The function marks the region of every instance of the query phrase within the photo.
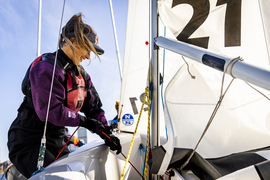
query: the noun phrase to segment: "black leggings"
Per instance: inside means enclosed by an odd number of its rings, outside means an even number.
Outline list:
[[[24,175],[27,179],[31,177],[31,176],[38,168],[37,169],[38,156],[40,147],[39,146],[37,147],[28,147],[24,148],[19,152],[9,157],[11,161],[15,166],[20,173]],[[44,163],[43,167],[45,167],[52,163],[55,159],[55,157],[51,152],[46,149],[44,159]],[[67,153],[61,153],[61,155],[60,157],[66,154]]]

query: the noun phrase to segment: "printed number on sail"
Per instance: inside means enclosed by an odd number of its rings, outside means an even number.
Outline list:
[[[131,97],[129,98],[131,105],[134,115],[138,114],[138,109],[136,103],[137,100],[139,100],[135,97]],[[145,93],[142,93],[140,96],[140,100],[142,104],[144,99]],[[144,107],[143,110],[146,111],[149,109],[146,107]],[[145,101],[145,105],[147,105],[147,101]]]
[[[172,8],[181,4],[188,4],[192,6],[194,12],[192,17],[188,23],[177,37],[178,40],[205,48],[208,48],[209,37],[204,37],[189,39],[190,36],[204,23],[208,16],[210,12],[210,4],[209,0],[173,0],[172,4]],[[225,21],[225,32],[224,36],[225,40],[225,47],[240,46],[241,40],[241,8],[242,0],[233,0],[235,1],[227,0],[218,0],[216,6],[221,6],[219,5],[227,4],[226,10]]]

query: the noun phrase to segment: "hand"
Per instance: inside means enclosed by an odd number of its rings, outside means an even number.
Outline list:
[[[84,145],[86,144],[82,141],[84,140],[80,140],[78,144],[76,145],[79,147],[83,146]]]
[[[117,154],[121,153],[122,148],[120,142],[120,140],[115,136],[111,134],[107,136],[111,137],[109,138],[111,139],[107,138],[105,140],[105,144],[110,147],[110,149],[114,151],[115,150],[117,150],[116,154],[119,155]]]
[[[79,126],[85,127],[86,128],[91,131],[91,132],[96,133],[100,136],[103,136],[101,135],[105,136],[101,133],[101,131],[106,131],[106,130],[102,123],[99,121],[95,119],[87,117],[81,116],[80,117],[80,121]]]

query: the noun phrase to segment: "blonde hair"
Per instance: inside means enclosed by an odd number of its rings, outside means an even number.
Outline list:
[[[86,36],[88,34],[94,33],[96,36],[96,34],[90,26],[82,21],[82,16],[84,16],[80,13],[76,15],[73,15],[69,21],[67,23],[62,29],[62,33],[60,38],[59,41],[59,48],[62,48],[67,42],[67,46],[68,44],[72,50],[74,58],[76,56],[75,51],[76,48],[72,43],[68,37],[68,34],[73,33],[74,33],[75,38],[78,46],[79,46],[80,50],[88,50],[92,51],[100,60],[100,58],[96,50],[91,42]],[[79,65],[80,62],[74,62],[74,64]],[[73,59],[76,61],[76,58]]]

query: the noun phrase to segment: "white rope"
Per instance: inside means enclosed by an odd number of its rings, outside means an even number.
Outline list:
[[[270,101],[270,98],[266,95],[251,85],[247,82],[244,82],[251,87],[253,89],[259,93],[263,96]]]
[[[183,55],[182,58],[186,64],[187,66],[187,70],[192,79],[195,79],[195,76],[192,75],[189,69],[190,69],[189,66],[189,65],[185,59]]]
[[[38,171],[41,171],[43,167],[44,163],[44,159],[46,147],[46,134],[47,124],[49,113],[50,104],[51,100],[51,96],[52,92],[54,79],[55,71],[56,64],[58,52],[57,49],[58,49],[58,45],[57,44],[56,53],[54,64],[52,76],[52,79],[50,89],[49,97],[48,101],[48,105],[47,109],[45,122],[43,136],[41,140],[41,143],[39,151],[38,161],[37,165],[38,169]],[[63,18],[65,4],[65,0],[64,0],[62,12],[60,26],[59,30],[59,34],[58,39],[60,38],[62,22]]]
[[[48,119],[50,104],[51,100],[51,96],[52,92],[54,79],[56,64],[58,53],[57,48],[58,50],[58,45],[57,43],[56,54],[54,64],[53,70],[51,83],[49,97],[47,110],[45,124],[43,138],[45,138],[46,134],[47,123]],[[64,1],[62,11],[61,19],[60,24],[58,38],[59,39],[61,35],[61,29],[63,17],[65,4],[65,0]]]
[[[180,168],[181,171],[189,162],[192,157],[196,151],[203,138],[211,124],[218,110],[221,105],[222,101],[230,86],[235,78],[235,77],[230,74],[233,78],[229,84],[227,88],[223,94],[223,90],[224,82],[226,72],[230,64],[232,64],[231,67],[232,70],[232,67],[237,61],[242,60],[239,56],[238,58],[231,59],[227,64],[224,69],[223,74],[221,86],[221,91],[219,100],[216,105],[214,110],[205,128],[196,146],[192,152],[191,154],[186,161]]]

